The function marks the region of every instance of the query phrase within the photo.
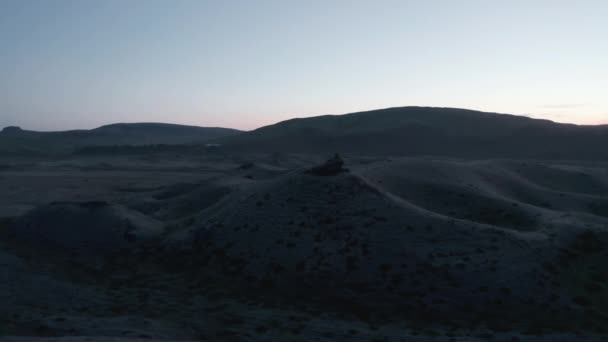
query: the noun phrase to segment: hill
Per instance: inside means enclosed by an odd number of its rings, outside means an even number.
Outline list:
[[[0,132],[0,155],[20,155],[66,153],[85,146],[132,145],[144,145],[165,144],[169,145],[182,144],[194,144],[239,133],[238,130],[224,128],[188,126],[172,124],[152,123],[140,123],[126,124],[122,123],[103,126],[92,130],[77,130],[53,132],[42,132],[23,130],[18,127],[7,127]]]
[[[394,155],[398,156],[427,155],[467,158],[526,158],[607,160],[608,154],[602,146],[608,145],[608,126],[581,126],[519,116],[450,108],[414,107],[401,107],[338,115],[331,115],[289,120],[241,134],[223,138],[217,141],[234,150],[256,152],[268,151],[329,154],[335,152],[363,155]]]
[[[461,160],[434,158],[333,158],[322,164],[286,154],[276,158],[238,159],[204,155],[199,167],[184,168],[182,159],[173,160],[173,171],[166,173],[171,159],[155,159],[143,168],[120,168],[118,164],[96,172],[81,172],[62,162],[54,171],[47,162],[34,170],[31,163],[19,173],[17,166],[2,174],[7,193],[2,203],[10,215],[0,222],[0,273],[3,279],[19,279],[0,283],[0,325],[9,335],[178,338],[198,340],[266,340],[321,341],[372,340],[406,341],[449,340],[536,340],[540,341],[605,340],[608,317],[608,286],[605,263],[608,256],[608,163],[567,161]],[[11,207],[36,205],[23,215],[14,215]],[[109,157],[106,166],[118,161]]]
[[[297,171],[245,187],[207,207],[169,238],[171,246],[187,246],[176,254],[176,260],[183,260],[183,250],[192,251],[193,263],[224,274],[233,282],[289,298],[303,298],[364,315],[368,311],[388,310],[393,316],[415,312],[414,316],[431,321],[462,319],[469,322],[481,319],[489,323],[556,325],[590,319],[578,296],[589,302],[602,303],[605,299],[599,292],[587,291],[573,284],[588,276],[575,273],[583,259],[591,274],[598,264],[606,236],[605,175],[592,176],[558,166],[530,165],[524,163],[450,162],[403,160],[397,162],[377,163],[371,168],[356,166],[352,172],[347,171],[331,176],[318,176]],[[554,314],[550,319],[541,317],[548,305]],[[599,304],[594,308],[604,313],[606,308]],[[571,251],[581,258],[565,255]]]

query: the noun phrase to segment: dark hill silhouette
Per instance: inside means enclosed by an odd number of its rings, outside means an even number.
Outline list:
[[[240,131],[234,129],[211,127],[203,127],[156,123],[135,123],[131,124],[121,123],[104,126],[90,130],[75,130],[55,132],[40,132],[24,130],[18,127],[7,127],[0,132],[0,154],[10,154],[14,155],[27,154],[66,153],[85,146],[133,145],[145,145],[164,144],[168,145],[185,144],[195,144],[239,133]]]
[[[580,126],[505,114],[489,113],[455,108],[399,107],[340,115],[331,115],[289,120],[244,133],[216,140],[232,150],[255,152],[269,151],[286,152],[317,153],[327,154],[337,152],[366,155],[429,155],[472,158],[524,158],[608,160],[608,125],[596,126]]]

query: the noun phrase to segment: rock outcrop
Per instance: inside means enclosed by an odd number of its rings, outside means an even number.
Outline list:
[[[322,164],[312,168],[307,171],[307,173],[319,176],[332,176],[349,170],[344,168],[344,162],[337,152],[334,156]]]

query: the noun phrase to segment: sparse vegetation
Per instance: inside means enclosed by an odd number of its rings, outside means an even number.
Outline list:
[[[188,171],[180,171],[178,185],[173,172],[166,182],[135,180],[133,173],[112,171],[111,179],[94,179],[64,186],[75,194],[104,185],[110,189],[101,196],[74,203],[60,201],[45,209],[44,205],[22,217],[0,220],[0,263],[8,265],[3,272],[23,278],[22,286],[8,290],[0,284],[0,295],[7,293],[30,299],[6,304],[12,311],[21,310],[31,316],[7,316],[0,307],[0,322],[27,328],[32,316],[40,322],[40,334],[75,334],[88,331],[74,317],[112,317],[105,325],[122,327],[121,317],[130,317],[138,329],[123,329],[128,336],[137,336],[149,328],[151,337],[161,336],[164,330],[212,339],[268,338],[306,339],[313,336],[329,339],[392,339],[394,333],[450,338],[474,334],[497,340],[524,332],[535,334],[582,332],[604,334],[608,318],[608,279],[604,266],[608,251],[603,217],[595,215],[586,205],[589,197],[569,191],[566,196],[536,190],[525,183],[518,184],[520,193],[509,192],[513,165],[506,162],[492,162],[438,161],[393,158],[392,163],[369,162],[362,167],[356,157],[348,157],[350,171],[319,178],[306,172],[314,163],[292,162],[287,154],[281,156],[281,165],[289,165],[273,174],[261,157],[246,171],[257,174],[255,180],[242,180],[242,157],[212,173],[187,177]],[[78,232],[92,233],[98,223],[110,217],[111,227],[142,228],[140,220],[158,224],[163,233],[142,244],[125,231],[112,237],[127,241],[120,250],[85,257],[80,253],[66,253],[66,248],[38,248],[40,234],[20,240],[8,223],[41,230],[63,228],[75,212],[82,217]],[[61,301],[34,293],[36,282],[49,285]],[[565,218],[555,214],[558,204],[572,209]],[[6,190],[16,178],[0,179]],[[542,196],[553,196],[573,201],[562,203]],[[536,205],[552,203],[551,213]],[[431,176],[439,170],[450,176]],[[35,203],[38,193],[26,200]],[[483,192],[492,186],[495,194]],[[524,169],[517,177],[528,177]],[[525,198],[533,192],[538,198]],[[140,314],[148,323],[136,319]],[[575,210],[590,210],[579,215]]]

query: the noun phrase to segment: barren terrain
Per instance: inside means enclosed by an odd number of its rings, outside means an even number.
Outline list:
[[[174,156],[164,154],[139,156],[3,160],[0,173],[2,228],[0,301],[0,333],[15,336],[93,336],[201,340],[399,340],[512,338],[557,340],[579,335],[602,336],[608,311],[605,264],[608,235],[608,166],[602,163],[560,162],[519,160],[459,160],[443,158],[402,158],[346,157],[346,170],[329,176],[306,172],[323,161],[322,157],[290,154]]]
[[[603,149],[606,126],[583,127],[469,111],[410,107],[372,112],[289,121],[250,132],[220,131],[225,137],[200,136],[205,144],[148,145],[149,139],[172,137],[173,129],[194,134],[183,138],[198,139],[196,128],[157,125],[105,126],[102,132],[135,128],[132,145],[61,143],[63,150],[45,150],[44,140],[53,136],[10,130],[3,137],[18,144],[0,146],[0,172],[0,335],[3,341],[134,341],[138,339],[234,341],[402,341],[537,340],[541,341],[602,340],[608,333],[608,166]],[[571,144],[566,148],[536,144],[537,133],[560,144]],[[421,134],[425,139],[400,138],[416,130],[414,125],[434,128]],[[95,130],[82,133],[87,139],[100,138]],[[18,153],[35,145],[38,153]]]

